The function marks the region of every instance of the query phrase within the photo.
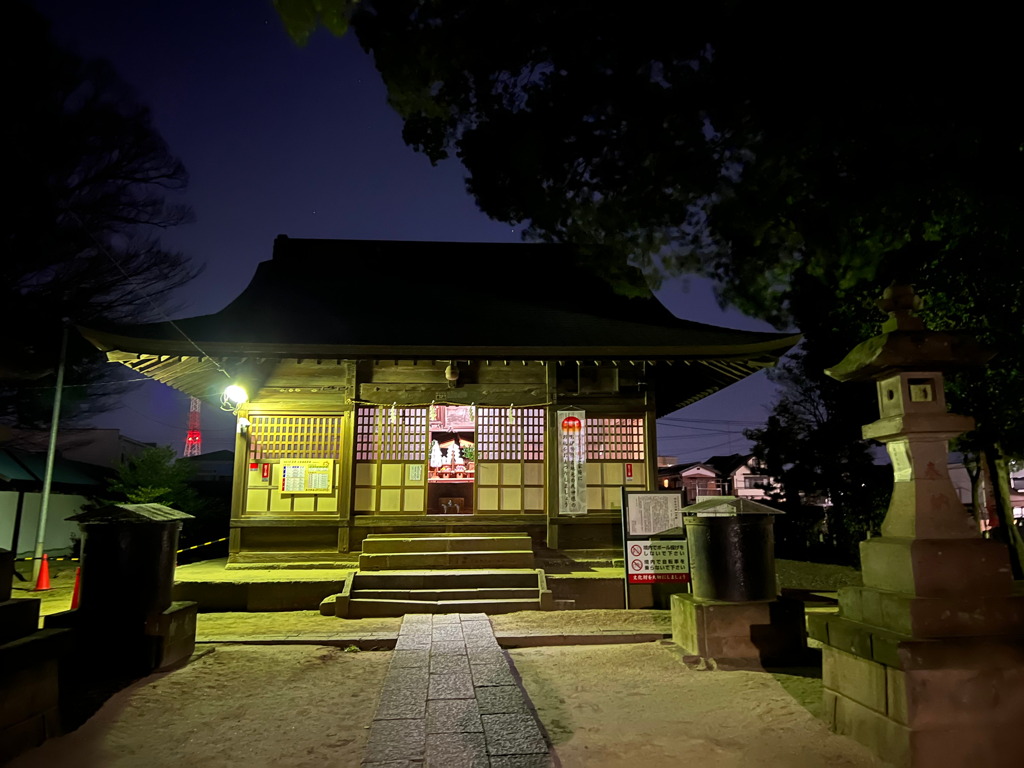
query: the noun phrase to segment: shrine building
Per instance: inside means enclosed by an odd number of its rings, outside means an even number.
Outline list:
[[[657,489],[655,418],[697,401],[774,363],[800,339],[797,335],[733,330],[677,319],[651,295],[629,298],[574,264],[573,250],[555,245],[292,239],[278,236],[271,259],[260,264],[249,286],[221,312],[172,322],[80,330],[110,360],[237,415],[229,564],[306,562],[329,564],[346,558],[370,533],[529,533],[535,544],[561,549],[602,549],[619,542],[621,488]],[[242,386],[248,398],[224,396],[226,385]]]

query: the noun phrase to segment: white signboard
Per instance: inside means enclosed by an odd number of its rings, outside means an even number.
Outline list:
[[[628,583],[635,584],[669,582],[689,582],[690,578],[687,544],[685,540],[637,540],[626,542],[626,566]]]
[[[682,498],[680,494],[658,493],[627,494],[627,508],[626,512],[627,536],[650,536],[667,533],[683,533]]]

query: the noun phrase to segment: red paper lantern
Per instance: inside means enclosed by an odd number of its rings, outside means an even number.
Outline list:
[[[561,428],[564,433],[576,433],[582,431],[582,423],[577,417],[570,416],[563,419],[561,423]]]

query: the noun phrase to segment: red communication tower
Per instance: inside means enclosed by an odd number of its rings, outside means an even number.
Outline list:
[[[200,424],[200,412],[201,402],[197,397],[192,397],[190,401],[190,406],[188,430],[185,442],[184,457],[199,456],[202,451],[202,438]]]

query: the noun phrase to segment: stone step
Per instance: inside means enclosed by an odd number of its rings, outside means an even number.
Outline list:
[[[362,554],[415,553],[501,551],[533,551],[530,537],[526,535],[506,536],[474,535],[461,536],[423,536],[367,537],[362,544]]]
[[[536,599],[540,591],[536,582],[532,587],[495,588],[487,587],[456,589],[405,589],[399,588],[377,589],[355,589],[351,594],[351,599],[413,600],[418,601],[440,601],[486,599]]]
[[[539,581],[538,572],[532,569],[502,569],[498,570],[472,569],[468,570],[436,571],[417,571],[413,570],[391,571],[357,572],[353,578],[352,589],[452,589],[469,590],[483,588],[537,588]]]
[[[521,537],[527,535],[522,532],[490,532],[486,533],[474,532],[458,532],[441,534],[428,532],[426,533],[405,532],[401,533],[369,533],[365,539],[407,538],[432,538],[445,537],[449,538],[468,537],[479,537],[484,536],[493,538]]]
[[[432,601],[422,600],[378,600],[350,599],[348,607],[348,617],[355,618],[399,616],[410,613],[485,613],[489,615],[541,609],[540,597],[536,599],[485,599]]]
[[[447,552],[413,552],[382,554],[361,554],[359,560],[359,571],[366,571],[417,569],[483,569],[506,568],[532,568],[534,564],[533,550],[515,551],[469,551]]]

